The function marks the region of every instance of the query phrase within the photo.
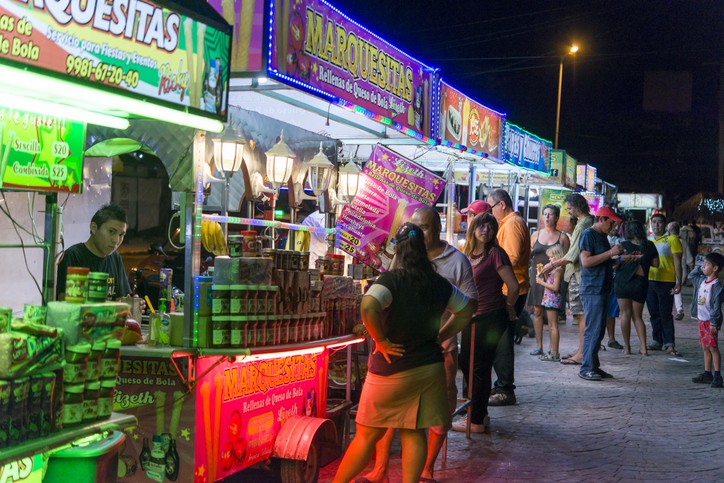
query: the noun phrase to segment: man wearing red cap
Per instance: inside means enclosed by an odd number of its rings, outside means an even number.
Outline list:
[[[580,242],[580,260],[581,264],[580,293],[585,315],[585,324],[583,344],[582,362],[579,377],[591,381],[598,381],[613,377],[601,369],[598,354],[598,350],[605,334],[608,302],[613,283],[613,258],[623,254],[623,246],[618,244],[611,248],[607,236],[615,223],[622,221],[610,207],[602,206],[596,213],[594,225],[583,232]]]

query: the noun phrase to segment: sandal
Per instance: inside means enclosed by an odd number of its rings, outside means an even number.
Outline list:
[[[672,347],[665,352],[669,355],[676,357],[680,357],[683,355],[674,348]]]
[[[566,359],[560,360],[560,363],[566,365],[581,365],[581,362],[577,361],[576,360],[571,358],[572,359]]]
[[[536,348],[536,349],[530,352],[530,355],[536,356],[540,356],[544,354],[542,349],[540,348]]]
[[[553,354],[549,352],[549,353],[541,355],[540,358],[541,361],[557,362],[561,362],[560,354],[559,353]]]

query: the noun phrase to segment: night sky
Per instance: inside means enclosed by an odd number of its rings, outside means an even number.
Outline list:
[[[547,140],[554,141],[559,62],[564,55],[564,74],[559,145],[579,161],[595,165],[601,178],[617,185],[620,192],[663,192],[670,206],[699,191],[717,191],[719,85],[724,55],[724,0],[642,1],[632,0],[506,1],[432,2],[428,0],[332,0],[332,4],[389,42],[431,66],[441,68],[444,80],[485,105],[508,114],[508,120]],[[581,51],[574,58],[566,54],[568,44],[579,43]]]

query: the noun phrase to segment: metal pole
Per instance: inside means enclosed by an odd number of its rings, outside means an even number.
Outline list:
[[[56,193],[46,195],[44,241],[44,265],[43,304],[55,299],[55,269],[56,251],[59,229],[59,213],[63,210],[58,207]]]
[[[224,180],[222,197],[221,204],[221,211],[223,216],[228,216],[228,204],[230,181],[230,174],[224,173]],[[228,226],[227,222],[222,224],[222,229],[225,240],[228,235]]]
[[[563,60],[562,56],[560,60],[559,70],[558,91],[557,96],[557,100],[556,121],[555,128],[554,149],[558,149],[559,129],[560,116],[561,100],[562,89],[563,69]]]

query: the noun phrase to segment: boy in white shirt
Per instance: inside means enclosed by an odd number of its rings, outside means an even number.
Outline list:
[[[688,275],[694,287],[694,295],[691,309],[692,317],[697,317],[699,324],[699,336],[704,355],[704,372],[698,376],[692,378],[692,382],[710,384],[714,388],[722,388],[724,384],[721,373],[721,359],[718,344],[718,333],[722,325],[722,285],[718,278],[719,273],[724,266],[724,257],[719,253],[714,252],[707,255],[702,266],[697,268]],[[714,371],[712,375],[712,365]]]

